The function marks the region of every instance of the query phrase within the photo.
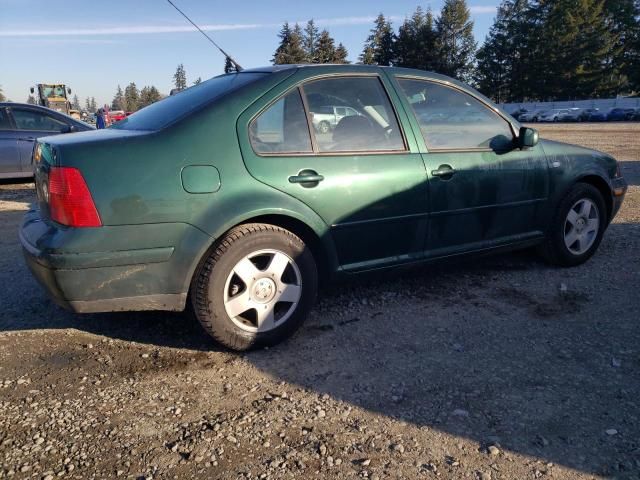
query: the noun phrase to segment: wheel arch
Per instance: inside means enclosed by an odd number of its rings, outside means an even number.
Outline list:
[[[607,223],[610,222],[613,209],[613,196],[611,186],[602,176],[595,174],[588,174],[577,179],[577,183],[586,183],[596,188],[602,194],[607,210]]]
[[[305,244],[309,246],[316,262],[320,280],[324,282],[329,279],[338,268],[337,255],[332,241],[329,237],[328,229],[322,234],[301,219],[288,213],[274,212],[256,212],[231,221],[218,233],[212,236],[210,242],[204,247],[191,268],[188,278],[187,289],[189,293],[194,280],[208,257],[226,235],[233,229],[241,225],[252,223],[262,223],[277,226],[289,230],[303,240]]]

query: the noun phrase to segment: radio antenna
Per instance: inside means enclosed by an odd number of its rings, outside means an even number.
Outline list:
[[[170,0],[166,1],[172,6],[186,19],[201,33],[206,37],[208,41],[212,43],[234,66],[238,73],[244,69],[227,53],[208,35],[181,10]]]

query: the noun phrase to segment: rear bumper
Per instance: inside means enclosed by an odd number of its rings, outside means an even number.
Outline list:
[[[184,309],[191,277],[198,260],[209,244],[210,237],[194,227],[186,224],[157,224],[77,229],[70,229],[50,224],[41,220],[37,211],[33,210],[26,214],[20,233],[20,239],[27,265],[35,277],[57,304],[76,312],[101,312],[145,310],[164,310],[179,311]]]

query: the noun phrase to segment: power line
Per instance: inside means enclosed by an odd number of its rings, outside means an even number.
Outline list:
[[[203,35],[233,64],[237,71],[241,71],[244,69],[227,53],[208,35],[181,10],[170,0],[166,1],[172,6],[186,19]]]

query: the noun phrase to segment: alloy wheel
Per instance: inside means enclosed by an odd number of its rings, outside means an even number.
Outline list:
[[[600,224],[600,215],[596,204],[590,199],[584,198],[579,200],[572,206],[567,215],[564,227],[564,239],[565,245],[570,252],[575,255],[580,255],[586,252],[594,243],[598,235]]]
[[[234,324],[245,331],[254,332],[265,332],[283,325],[296,309],[302,293],[302,277],[299,269],[294,260],[281,251],[273,249],[255,251],[244,257],[236,264],[227,277],[224,289],[224,305],[227,314]]]

